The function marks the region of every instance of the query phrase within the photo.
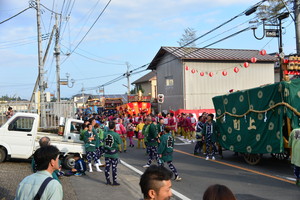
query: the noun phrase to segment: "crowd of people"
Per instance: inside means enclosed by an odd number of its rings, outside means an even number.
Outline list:
[[[215,160],[215,155],[217,151],[222,157],[222,149],[218,143],[219,130],[214,118],[213,114],[204,113],[196,119],[196,118],[193,114],[181,113],[175,116],[175,113],[159,113],[158,115],[134,114],[133,115],[127,114],[121,115],[116,113],[114,114],[105,114],[103,115],[93,114],[89,112],[83,112],[77,115],[79,119],[84,120],[84,125],[81,129],[82,139],[87,143],[87,138],[83,139],[84,133],[88,129],[87,124],[92,124],[94,134],[99,136],[99,142],[96,140],[92,142],[97,146],[92,150],[96,151],[94,155],[98,156],[99,159],[103,153],[102,145],[103,137],[103,133],[107,127],[109,121],[114,121],[116,125],[114,131],[119,134],[122,142],[119,146],[119,152],[127,153],[127,147],[131,148],[135,146],[133,141],[134,137],[138,140],[137,144],[137,148],[142,148],[147,149],[147,153],[151,156],[151,160],[153,160],[157,154],[157,150],[160,136],[166,133],[170,133],[174,140],[177,136],[182,142],[195,143],[194,154],[197,155],[202,152],[206,157],[207,161],[209,159]],[[151,164],[150,157],[147,165]],[[89,159],[90,164],[91,159]]]

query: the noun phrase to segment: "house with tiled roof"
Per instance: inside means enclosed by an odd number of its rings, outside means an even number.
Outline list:
[[[157,94],[164,94],[164,102],[161,106],[161,110],[196,109],[213,109],[212,97],[228,93],[231,90],[244,90],[262,85],[274,83],[274,64],[277,60],[276,56],[267,55],[261,55],[259,50],[229,49],[195,48],[167,47],[161,47],[147,68],[156,72],[157,77]]]
[[[131,83],[133,85],[135,85],[136,92],[138,92],[138,90],[142,90],[144,96],[151,96],[152,99],[155,99],[157,96],[157,90],[156,75],[156,71],[151,71],[140,78]]]

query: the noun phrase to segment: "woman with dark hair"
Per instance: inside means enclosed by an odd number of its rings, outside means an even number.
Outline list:
[[[236,200],[235,196],[234,195],[231,190],[227,187],[223,185],[216,184],[207,188],[203,196],[203,200]]]

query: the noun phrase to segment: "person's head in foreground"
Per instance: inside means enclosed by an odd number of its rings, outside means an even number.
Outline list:
[[[173,174],[173,173],[164,167],[162,166],[151,165],[149,168],[148,167],[142,176],[141,175],[140,183],[139,183],[145,200],[167,200],[171,198],[172,197],[172,193],[171,189],[172,185],[171,181]]]
[[[203,200],[236,200],[236,199],[234,195],[231,190],[227,187],[223,185],[215,184],[217,185],[212,185],[206,189],[206,190],[203,196]]]
[[[49,146],[44,146],[36,150],[34,154],[34,158],[37,170],[40,171],[46,170],[50,172],[51,173],[54,171],[59,169],[59,151],[56,146],[47,145]]]

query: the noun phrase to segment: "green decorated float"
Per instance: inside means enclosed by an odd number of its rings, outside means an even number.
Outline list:
[[[254,165],[260,161],[263,154],[269,153],[273,156],[279,159],[286,159],[290,156],[290,151],[288,147],[288,138],[292,129],[300,127],[300,79],[290,80],[247,90],[234,92],[227,95],[213,97],[213,101],[216,112],[216,117],[220,130],[219,142],[223,148],[236,152],[242,153],[247,163]]]

